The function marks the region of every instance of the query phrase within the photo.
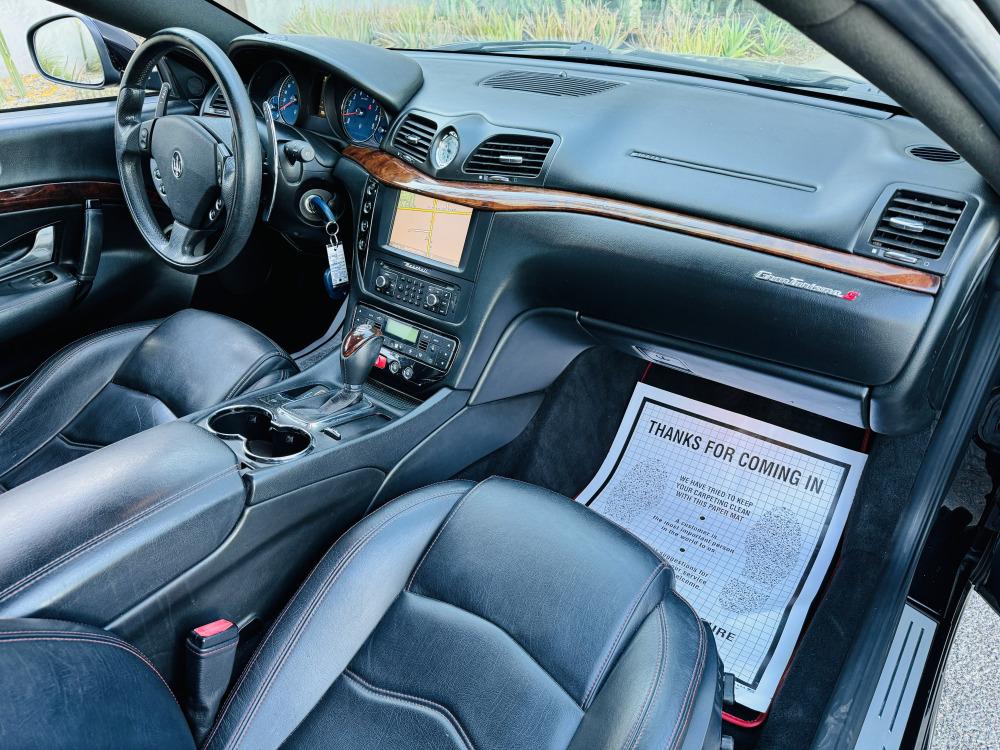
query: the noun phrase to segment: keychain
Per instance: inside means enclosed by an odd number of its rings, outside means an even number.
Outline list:
[[[335,219],[327,222],[325,229],[328,235],[328,241],[326,245],[326,251],[329,265],[330,277],[330,287],[336,288],[349,282],[348,270],[343,243],[339,240],[339,227]]]
[[[325,247],[328,261],[328,268],[324,273],[324,282],[328,295],[333,299],[338,299],[344,296],[347,290],[343,288],[349,283],[348,265],[346,259],[344,247],[339,237],[339,225],[331,208],[317,195],[311,195],[308,200],[308,205],[316,212],[326,217],[325,231],[329,237]]]

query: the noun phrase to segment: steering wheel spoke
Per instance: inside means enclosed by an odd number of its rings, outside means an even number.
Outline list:
[[[171,260],[178,265],[192,265],[205,256],[208,240],[212,232],[208,230],[193,228],[175,220],[170,227],[163,253]]]
[[[261,153],[257,124],[250,98],[233,64],[216,44],[203,35],[187,29],[172,28],[148,38],[133,54],[123,75],[117,105],[115,128],[116,154],[123,191],[138,228],[152,249],[172,266],[186,272],[201,274],[214,272],[231,262],[244,246],[256,222],[260,200],[261,180]],[[207,68],[230,103],[230,118],[222,124],[185,114],[166,114],[167,87],[161,88],[156,117],[142,120],[146,97],[145,82],[151,69],[163,56],[181,49],[195,57]],[[157,190],[174,218],[171,229],[164,233],[146,191],[146,169],[152,169]]]

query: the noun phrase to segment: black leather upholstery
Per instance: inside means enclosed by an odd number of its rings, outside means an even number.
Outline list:
[[[721,669],[711,634],[687,604],[673,592],[671,571],[664,561],[629,534],[589,510],[561,496],[508,480],[493,479],[483,483],[447,482],[408,494],[371,514],[341,538],[290,601],[232,691],[206,744],[210,748],[336,747],[341,748],[651,748],[674,750],[718,748],[721,730]],[[20,672],[18,679],[51,679],[33,662],[53,663],[49,653],[12,659],[0,648],[0,673]],[[27,710],[14,692],[0,709],[0,725],[13,725]],[[44,709],[31,712],[48,735],[63,720],[43,701]],[[147,710],[125,691],[114,698],[124,716]],[[87,664],[99,686],[109,676],[89,655]],[[59,707],[75,717],[83,708],[63,702]],[[175,715],[173,707],[163,707],[157,723]],[[20,735],[2,738],[17,746]]]
[[[176,421],[139,433],[32,480],[0,496],[0,604],[0,617],[40,616],[106,623],[216,550],[236,524],[245,506],[246,493],[235,454],[218,437],[188,422]]]
[[[0,746],[9,750],[44,748],[51,750],[94,748],[167,748],[178,750],[195,747],[184,717],[169,688],[150,661],[133,647],[104,630],[73,623],[51,620],[0,620],[0,721]]]
[[[249,390],[272,384],[298,371],[289,356],[265,336],[238,321],[203,311],[185,310],[162,321],[119,327],[82,339],[53,356],[0,407],[0,490],[8,489],[103,446],[150,427],[205,408]]]
[[[496,478],[478,485],[454,481],[409,493],[366,518],[339,540],[286,608],[234,690],[209,741],[209,748],[298,746],[413,748],[718,748],[721,726],[720,668],[713,641],[705,626],[672,589],[672,572],[660,558],[633,537],[572,500],[530,486]]]

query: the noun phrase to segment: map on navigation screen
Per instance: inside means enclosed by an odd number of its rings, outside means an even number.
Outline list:
[[[389,240],[391,246],[402,251],[427,258],[455,267],[459,267],[472,215],[471,208],[401,190]]]

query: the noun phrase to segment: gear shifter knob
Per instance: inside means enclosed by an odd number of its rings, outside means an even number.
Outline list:
[[[370,324],[361,324],[356,327],[345,336],[341,350],[341,364],[343,381],[346,388],[353,391],[359,391],[373,366],[381,348],[383,340],[382,335],[375,332]]]

